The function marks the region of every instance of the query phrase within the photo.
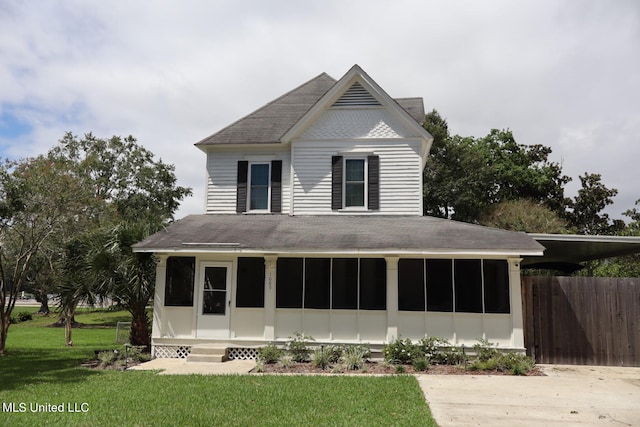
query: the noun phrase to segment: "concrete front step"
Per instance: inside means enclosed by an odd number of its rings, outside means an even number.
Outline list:
[[[219,363],[224,362],[228,360],[226,347],[213,346],[201,345],[196,345],[191,348],[191,352],[187,357],[187,362],[194,362]]]

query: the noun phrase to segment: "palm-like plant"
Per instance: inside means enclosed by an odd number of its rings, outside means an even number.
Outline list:
[[[153,231],[150,225],[139,223],[122,223],[100,233],[96,233],[92,247],[87,254],[87,265],[97,289],[100,294],[108,296],[120,304],[132,314],[132,324],[130,340],[131,344],[150,347],[150,320],[146,308],[154,292],[155,280],[156,258],[150,253],[134,253],[131,248],[133,244],[145,238]]]

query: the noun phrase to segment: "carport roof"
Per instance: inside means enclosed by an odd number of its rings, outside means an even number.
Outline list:
[[[135,252],[175,253],[179,252],[302,253],[371,254],[424,254],[520,256],[525,255],[532,256],[541,255],[545,248],[525,233],[508,231],[426,216],[349,216],[337,215],[315,216],[259,215],[189,215],[133,246]]]
[[[546,248],[543,257],[523,257],[522,266],[526,268],[545,268],[574,271],[580,268],[579,263],[592,260],[640,253],[640,236],[600,236],[578,235],[548,234],[533,234],[528,234]]]

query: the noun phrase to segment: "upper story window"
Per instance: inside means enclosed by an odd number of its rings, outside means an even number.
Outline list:
[[[253,211],[258,210],[269,211],[270,175],[270,163],[251,163],[249,171],[249,180],[250,184],[249,189],[249,210]]]
[[[366,193],[366,178],[365,174],[366,166],[366,159],[345,159],[344,172],[345,170],[344,183],[344,208],[355,207],[366,207]]]
[[[274,160],[270,162],[251,162],[242,160],[237,162],[237,186],[236,213],[253,212],[263,212],[280,213],[282,209],[282,160]]]
[[[374,155],[370,155],[365,157],[354,157],[332,156],[332,210],[353,209],[358,209],[379,210],[379,168],[379,156]]]

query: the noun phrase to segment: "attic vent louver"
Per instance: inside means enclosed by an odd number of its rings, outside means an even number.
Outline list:
[[[332,105],[335,107],[342,107],[365,106],[379,106],[381,105],[376,98],[369,93],[360,83],[356,82]]]

